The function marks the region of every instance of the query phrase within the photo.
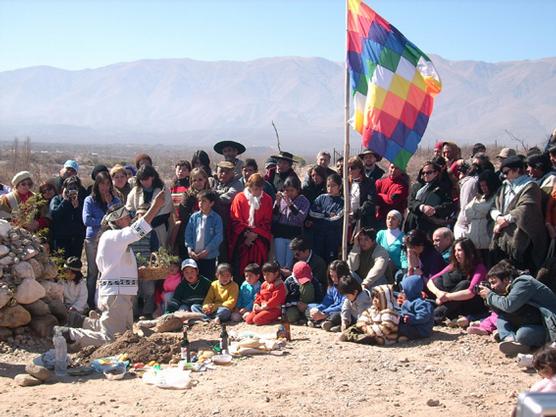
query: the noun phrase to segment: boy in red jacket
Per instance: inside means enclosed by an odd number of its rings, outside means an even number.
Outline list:
[[[407,208],[409,191],[409,180],[406,174],[400,169],[393,164],[390,164],[388,175],[386,178],[379,179],[375,182],[377,195],[377,221],[382,227],[382,229],[386,228],[386,218],[389,211],[394,209],[403,214]]]

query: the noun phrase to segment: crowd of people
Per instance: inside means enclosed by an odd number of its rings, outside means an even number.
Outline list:
[[[292,153],[282,151],[268,158],[260,171],[256,160],[239,158],[247,149],[236,141],[221,141],[213,149],[223,157],[213,166],[206,151],[196,151],[191,160],[181,160],[175,163],[175,177],[167,184],[159,175],[149,154],[138,154],[133,165],[94,166],[89,189],[82,187],[78,162],[68,159],[57,176],[38,187],[39,201],[46,201],[31,220],[23,220],[17,211],[33,200],[33,174],[26,171],[15,174],[11,188],[3,185],[0,198],[0,216],[42,235],[50,252],[63,253],[69,273],[64,283],[67,308],[73,313],[71,327],[63,328],[67,340],[80,346],[104,344],[137,320],[182,310],[198,313],[202,319],[223,323],[231,320],[260,325],[272,323],[285,314],[288,321],[339,333],[340,340],[381,345],[430,336],[434,325],[458,326],[476,335],[494,335],[506,355],[525,353],[556,340],[556,303],[553,259],[556,235],[556,146],[544,152],[534,147],[524,155],[504,147],[492,162],[483,144],[477,144],[465,159],[456,143],[440,141],[413,181],[402,169],[390,163],[384,171],[378,164],[382,157],[371,150],[338,161],[332,170],[330,153],[321,151],[303,179],[299,177]],[[164,247],[180,260],[172,264],[167,279],[158,282],[138,280],[135,252],[148,256]],[[348,217],[350,249],[346,261],[340,259],[344,217]],[[342,175],[345,168],[349,175],[349,205],[345,208]],[[80,269],[83,249],[87,263],[86,275]]]

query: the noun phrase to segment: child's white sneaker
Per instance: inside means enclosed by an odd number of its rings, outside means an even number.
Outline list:
[[[535,355],[529,354],[518,353],[516,361],[518,366],[520,367],[529,368],[533,368],[533,356]]]

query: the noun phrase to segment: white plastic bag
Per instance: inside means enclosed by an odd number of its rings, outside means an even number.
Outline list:
[[[153,369],[146,371],[142,378],[145,383],[165,389],[187,389],[191,387],[192,383],[190,375],[191,371],[185,371],[178,368],[168,368],[164,369],[158,370]]]

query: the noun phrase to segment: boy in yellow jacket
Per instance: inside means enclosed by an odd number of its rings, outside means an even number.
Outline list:
[[[191,311],[204,314],[204,320],[214,319],[215,324],[230,321],[232,312],[236,305],[239,294],[239,287],[237,283],[233,281],[231,264],[223,263],[218,265],[216,272],[217,281],[213,281],[205,298],[202,306],[198,304],[191,306]]]

